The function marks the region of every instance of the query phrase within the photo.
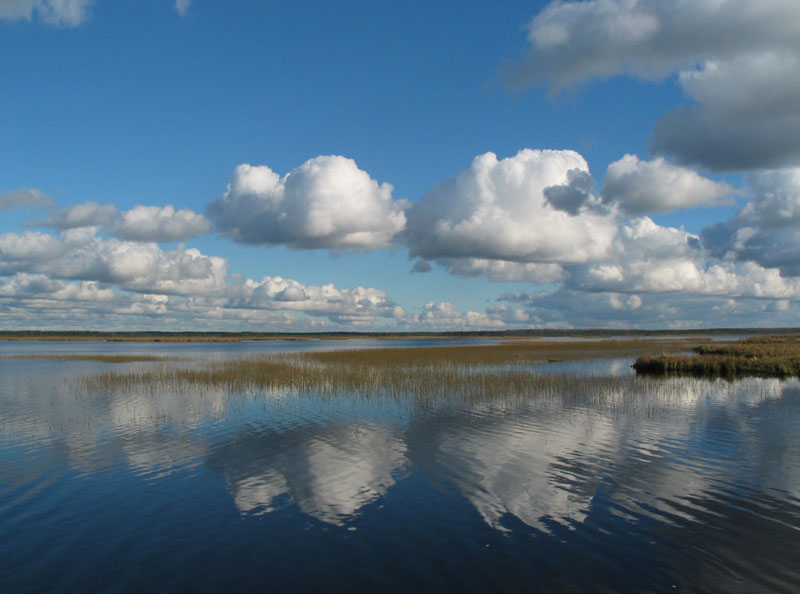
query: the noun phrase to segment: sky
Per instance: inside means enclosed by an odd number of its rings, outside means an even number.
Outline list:
[[[0,329],[262,331],[266,332],[508,330],[519,328],[681,328],[798,326],[800,307],[800,4],[795,0],[622,0],[394,3],[369,1],[195,0],[0,0]]]

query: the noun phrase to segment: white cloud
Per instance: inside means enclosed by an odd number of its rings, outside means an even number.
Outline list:
[[[605,202],[618,202],[624,211],[633,214],[638,214],[668,212],[676,209],[718,205],[720,200],[734,191],[729,185],[711,180],[701,176],[693,170],[671,164],[662,158],[657,158],[651,161],[641,161],[634,155],[629,154],[609,165],[603,181],[602,197]]]
[[[26,208],[30,208],[53,207],[55,204],[45,193],[38,189],[34,188],[19,188],[5,191],[0,194],[0,211],[9,211]]]
[[[115,239],[104,240],[96,236],[92,227],[67,231],[58,237],[36,232],[8,233],[0,235],[0,271],[8,275],[18,272],[44,274],[55,278],[88,280],[114,284],[128,290],[143,292],[190,295],[215,293],[223,289],[227,266],[225,259],[202,255],[198,250],[179,247],[166,253],[153,243],[124,242]]]
[[[429,302],[424,305],[422,313],[414,316],[410,316],[406,319],[406,323],[429,330],[458,330],[495,329],[504,327],[505,323],[495,315],[484,312],[467,311],[463,312],[457,311],[451,302]]]
[[[571,271],[566,286],[583,290],[643,293],[674,293],[779,299],[784,298],[800,298],[800,280],[783,277],[777,268],[766,268],[754,262],[740,262],[710,257],[700,246],[699,238],[687,232],[672,228],[658,226],[650,219],[645,217],[624,223],[614,246],[614,255],[606,262],[575,267]]]
[[[61,211],[55,216],[40,222],[41,225],[65,230],[70,229],[75,229],[83,227],[97,227],[105,225],[112,221],[117,215],[117,208],[111,204],[101,205],[95,202],[88,202],[76,205]]]
[[[161,242],[184,241],[196,236],[211,233],[211,224],[205,217],[188,209],[176,210],[171,204],[164,207],[150,206],[137,206],[120,214],[118,220],[113,224],[112,232],[122,239],[134,241],[148,241]]]
[[[755,262],[763,266],[777,268],[786,276],[800,276],[800,167],[785,170],[760,172],[750,176],[755,197],[729,221],[709,226],[702,233],[703,244],[715,257]]]
[[[750,0],[595,0],[579,2],[552,2],[530,22],[528,38],[533,48],[528,58],[508,72],[513,86],[547,80],[554,91],[595,78],[603,79],[625,74],[656,81],[679,71],[679,83],[695,105],[685,106],[667,114],[655,127],[654,149],[719,171],[784,166],[800,160],[800,103],[796,100],[800,84],[800,4],[793,0],[771,0],[763,3]]]
[[[567,185],[575,178],[575,171],[588,173],[588,167],[584,159],[575,151],[536,150],[524,149],[512,157],[500,160],[491,152],[475,157],[470,168],[431,190],[409,210],[407,238],[411,255],[429,259],[472,258],[533,263],[583,262],[603,258],[610,247],[616,231],[615,214],[595,210],[590,203],[574,214],[553,206],[544,193],[548,188]]]
[[[24,20],[31,21],[35,16],[41,21],[46,24],[59,27],[75,27],[86,21],[89,16],[89,9],[93,1],[89,0],[1,0],[0,5],[0,20]]]
[[[744,207],[738,217],[744,223],[772,229],[787,227],[800,227],[800,167],[776,171],[767,171],[759,172],[751,176],[751,180],[755,193],[755,199]]]
[[[8,316],[4,316],[0,306],[0,320],[15,327],[43,324],[47,317],[40,313],[46,311],[53,316],[67,315],[71,307],[75,316],[59,324],[71,327],[91,312],[101,318],[135,316],[150,318],[151,329],[175,319],[192,328],[204,320],[219,321],[231,320],[275,327],[309,328],[315,323],[329,323],[338,328],[363,327],[382,319],[388,322],[406,320],[406,313],[382,290],[368,287],[338,288],[332,284],[306,285],[281,277],[265,277],[259,281],[249,279],[237,280],[228,278],[228,265],[226,259],[202,254],[199,250],[178,246],[166,252],[153,242],[133,242],[97,237],[94,227],[67,230],[58,236],[33,231],[0,234],[0,276],[0,299],[6,304]],[[234,324],[220,329],[233,329]]]
[[[404,202],[392,201],[392,186],[376,182],[352,160],[339,156],[318,156],[281,177],[266,166],[241,165],[237,167],[225,194],[208,205],[208,214],[220,232],[240,243],[273,245],[283,244],[296,249],[370,250],[391,247],[395,237],[405,226]]]
[[[523,263],[500,260],[495,260],[476,258],[447,258],[436,261],[441,265],[445,267],[450,273],[465,277],[484,276],[496,282],[531,282],[541,284],[556,283],[564,280],[566,276],[564,267],[558,264],[550,263]]]
[[[662,79],[679,67],[693,65],[699,60],[712,56],[730,58],[770,48],[797,47],[800,30],[800,7],[794,0],[771,0],[763,2],[743,0],[591,0],[581,1],[552,2],[533,19],[528,28],[528,39],[533,47],[531,54],[513,73],[517,85],[546,79],[557,89],[593,78],[607,78],[621,74],[630,74],[647,79]]]
[[[249,309],[283,310],[327,317],[334,322],[350,325],[365,325],[373,322],[376,317],[395,319],[405,318],[405,312],[387,296],[385,291],[372,288],[356,287],[352,289],[339,289],[331,284],[318,286],[312,285],[305,285],[293,280],[280,277],[265,277],[259,281],[248,279],[241,283],[230,287],[228,291],[230,307]]]

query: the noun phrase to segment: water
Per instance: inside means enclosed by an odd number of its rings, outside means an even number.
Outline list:
[[[229,393],[219,389],[144,388],[115,393],[87,393],[74,380],[87,374],[148,366],[144,363],[113,365],[85,361],[1,360],[0,365],[0,586],[1,592],[278,591],[563,592],[798,592],[800,585],[800,388],[796,380],[746,379],[733,383],[692,379],[641,381],[629,376],[629,362],[542,364],[540,371],[619,376],[619,390],[532,398],[505,397],[469,402],[433,397],[429,400],[304,396],[280,392]],[[177,345],[70,343],[18,343],[0,345],[0,352],[147,352],[216,358],[282,347],[277,343]],[[331,348],[332,342],[284,344],[288,348]]]

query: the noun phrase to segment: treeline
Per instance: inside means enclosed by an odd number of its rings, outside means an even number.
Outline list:
[[[716,335],[725,336],[746,334],[753,335],[763,335],[798,334],[800,328],[717,328],[713,329],[651,330],[627,329],[522,329],[498,331],[390,332],[223,332],[197,331],[103,331],[49,330],[0,330],[0,340],[153,340],[176,341],[184,340],[207,341],[313,339],[375,338],[383,339],[434,338],[589,338],[664,336],[701,336]]]

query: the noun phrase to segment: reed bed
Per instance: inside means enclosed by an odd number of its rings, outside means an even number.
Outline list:
[[[517,394],[557,394],[596,391],[605,387],[609,390],[618,385],[618,378],[602,378],[534,372],[531,365],[551,360],[630,357],[643,352],[685,351],[688,347],[684,341],[628,341],[569,342],[519,341],[488,345],[373,349],[262,355],[222,361],[196,361],[190,365],[177,365],[173,360],[131,371],[96,374],[83,379],[87,389],[106,391],[137,388],[143,386],[213,386],[244,393],[257,389],[274,392],[326,395],[354,394],[364,396],[428,398],[432,395],[452,395],[466,399]]]
[[[794,336],[759,337],[742,340],[734,343],[708,344],[699,346],[694,349],[696,354],[689,356],[664,355],[657,357],[644,356],[637,359],[634,364],[637,373],[654,375],[683,374],[701,377],[740,377],[747,376],[770,377],[781,377],[800,376],[800,337]]]

